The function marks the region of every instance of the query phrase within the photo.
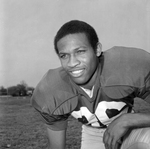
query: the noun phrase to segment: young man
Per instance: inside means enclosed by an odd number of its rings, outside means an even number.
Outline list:
[[[150,149],[150,113],[134,113],[132,109],[135,97],[139,97],[149,102],[150,102],[150,54],[143,50],[134,48],[118,47],[114,47],[102,53],[102,47],[95,31],[90,25],[84,22],[76,20],[73,20],[63,25],[57,33],[54,42],[55,49],[61,63],[62,67],[49,70],[37,86],[32,97],[32,104],[42,117],[43,120],[47,127],[50,149],[64,149],[65,147],[67,122],[68,117],[71,115],[77,119],[83,124],[82,129],[82,134],[81,149],[136,149]]]

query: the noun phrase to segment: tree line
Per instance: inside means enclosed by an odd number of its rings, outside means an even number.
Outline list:
[[[34,87],[31,87],[26,84],[25,81],[21,81],[21,83],[16,85],[17,86],[11,86],[7,88],[6,88],[3,86],[0,87],[0,95],[4,95],[17,96],[31,96],[34,90]]]

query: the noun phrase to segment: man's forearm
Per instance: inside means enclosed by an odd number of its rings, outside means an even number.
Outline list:
[[[125,127],[128,128],[139,128],[146,127],[150,127],[150,113],[129,113],[122,115],[123,117],[122,121],[123,119],[125,123]]]

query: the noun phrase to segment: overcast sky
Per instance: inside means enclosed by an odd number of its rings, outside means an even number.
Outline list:
[[[54,37],[59,28],[66,22],[75,19],[81,20],[85,21],[93,26],[96,30],[103,47],[104,52],[107,49],[117,45],[126,46],[136,47],[144,49],[150,52],[150,5],[149,0],[101,0],[1,0],[0,3],[0,86],[6,87],[19,84],[23,80],[30,86],[35,87],[47,70],[53,68],[60,66],[58,58],[54,51],[53,42]]]

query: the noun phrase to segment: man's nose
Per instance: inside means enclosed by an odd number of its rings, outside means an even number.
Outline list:
[[[68,62],[68,66],[70,67],[74,67],[78,65],[79,63],[80,65],[80,61],[74,56],[71,56]]]

